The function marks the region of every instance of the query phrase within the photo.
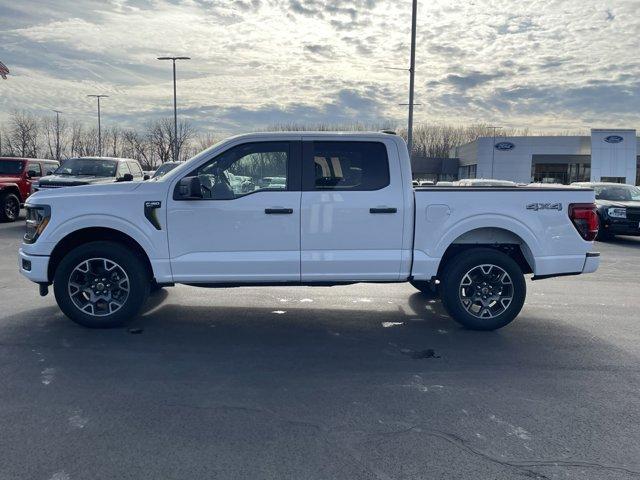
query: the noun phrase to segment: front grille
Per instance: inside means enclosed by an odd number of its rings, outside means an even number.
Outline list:
[[[635,221],[640,222],[640,208],[636,207],[631,207],[633,208],[627,208],[626,215],[628,220],[631,220]]]
[[[46,184],[39,184],[37,188],[39,189],[56,188],[60,188],[70,186],[72,185],[66,184],[60,184],[48,183]]]

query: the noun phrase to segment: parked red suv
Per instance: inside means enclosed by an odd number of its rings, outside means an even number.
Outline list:
[[[32,159],[9,157],[0,157],[0,221],[15,221],[19,215],[20,209],[30,194],[32,181],[51,173],[59,167],[59,162],[54,160]]]

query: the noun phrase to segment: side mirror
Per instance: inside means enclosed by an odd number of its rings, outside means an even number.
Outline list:
[[[147,174],[146,173],[143,177],[144,182],[145,181],[150,179],[150,176]]]
[[[121,182],[126,182],[133,181],[134,178],[132,174],[130,173],[125,173],[117,180]]]
[[[46,172],[46,175],[52,175],[54,174],[54,170],[50,170]]]
[[[37,172],[34,170],[28,170],[27,172],[27,176],[28,178],[32,178],[37,176]]]
[[[174,194],[174,200],[188,200],[201,199],[203,198],[200,179],[197,175],[192,177],[186,177],[181,179],[177,185]]]

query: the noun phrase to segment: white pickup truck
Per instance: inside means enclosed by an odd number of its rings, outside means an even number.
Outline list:
[[[209,287],[264,285],[332,285],[362,282],[408,282],[426,294],[439,294],[449,314],[467,328],[489,330],[505,326],[518,315],[526,298],[525,274],[533,274],[533,279],[593,272],[599,265],[599,254],[591,251],[598,226],[593,190],[581,188],[478,187],[437,187],[413,188],[410,162],[404,141],[398,136],[385,133],[254,133],[233,137],[209,148],[162,177],[151,181],[64,188],[36,193],[28,199],[26,233],[19,254],[20,272],[39,285],[42,296],[52,283],[58,305],[69,318],[88,327],[118,327],[138,313],[151,290],[179,283]]]

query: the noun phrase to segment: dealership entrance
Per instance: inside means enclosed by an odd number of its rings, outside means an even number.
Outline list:
[[[532,157],[532,181],[538,183],[546,183],[569,184],[573,182],[586,182],[590,181],[591,171],[591,160],[589,155],[540,155],[534,154]]]

